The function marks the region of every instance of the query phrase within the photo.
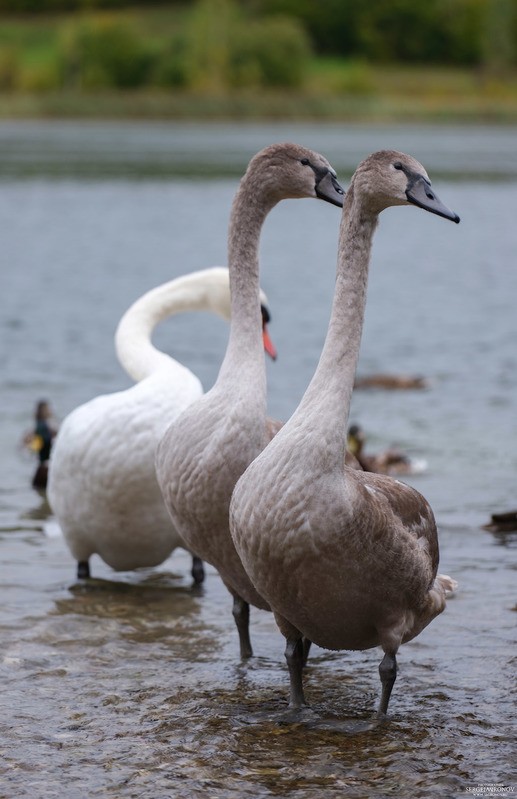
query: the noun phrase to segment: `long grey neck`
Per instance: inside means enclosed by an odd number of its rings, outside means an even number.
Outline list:
[[[220,388],[235,390],[237,386],[243,391],[259,393],[265,408],[266,392],[265,364],[262,337],[262,324],[260,304],[259,271],[259,243],[261,230],[266,217],[274,204],[254,182],[252,175],[245,175],[233,202],[228,237],[228,262],[230,277],[231,305],[231,318],[229,342],[216,384]]]
[[[354,191],[352,186],[347,193],[340,229],[336,283],[329,326],[322,352],[316,371],[297,411],[317,437],[335,450],[337,456],[341,457],[344,452],[351,399],[360,347],[365,309],[369,265],[373,235],[377,224],[378,214],[366,211],[354,198]]]

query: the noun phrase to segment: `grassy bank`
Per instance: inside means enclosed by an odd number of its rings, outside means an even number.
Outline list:
[[[488,90],[473,75],[448,71],[440,74],[437,80],[425,70],[384,70],[370,74],[372,85],[367,91],[334,91],[312,85],[303,90],[236,91],[206,94],[197,92],[148,90],[79,92],[75,91],[12,92],[0,94],[0,119],[16,118],[155,119],[243,120],[276,119],[344,121],[406,121],[449,122],[470,121],[498,123],[517,123],[517,89],[515,85],[499,83],[497,93]]]

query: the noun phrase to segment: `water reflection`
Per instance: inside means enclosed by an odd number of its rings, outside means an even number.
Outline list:
[[[498,531],[492,531],[491,535],[496,543],[504,547],[513,548],[517,547],[517,531],[506,532]]]
[[[40,502],[35,506],[28,509],[20,514],[20,519],[34,520],[39,521],[46,521],[53,515],[45,491],[39,490],[34,492],[40,496]]]
[[[104,647],[109,647],[114,637],[130,642],[136,646],[167,646],[169,659],[177,657],[192,662],[204,657],[206,650],[215,653],[219,647],[216,631],[211,629],[209,624],[203,623],[200,617],[204,592],[201,587],[182,585],[182,576],[170,573],[151,573],[142,577],[143,569],[120,580],[93,578],[83,583],[76,583],[69,588],[69,595],[55,601],[55,607],[48,616],[72,616],[75,623],[82,623],[78,617],[84,617],[95,622],[95,634]]]

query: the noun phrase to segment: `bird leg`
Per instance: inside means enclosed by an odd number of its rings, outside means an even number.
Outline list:
[[[303,647],[303,667],[305,667],[306,666],[312,642],[307,638],[303,637],[302,641]]]
[[[78,561],[77,568],[77,579],[83,579],[90,578],[90,572],[89,561],[88,560],[84,561]]]
[[[379,666],[379,672],[382,688],[381,700],[377,714],[378,719],[386,716],[391,693],[396,679],[397,671],[396,655],[386,652]]]
[[[285,656],[289,672],[290,680],[290,695],[289,706],[292,708],[297,709],[306,705],[303,688],[303,682],[302,675],[304,663],[305,651],[304,640],[301,636],[297,638],[289,637],[286,642]]]
[[[240,597],[234,594],[232,612],[236,624],[239,637],[241,659],[250,658],[253,654],[249,632],[249,604]]]
[[[203,561],[198,556],[192,555],[192,567],[191,574],[196,585],[203,583],[205,576]]]

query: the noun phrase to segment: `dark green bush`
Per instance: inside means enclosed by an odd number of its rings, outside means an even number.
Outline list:
[[[205,91],[223,90],[230,87],[277,86],[295,86],[301,84],[311,51],[309,39],[300,23],[293,19],[280,17],[257,19],[250,19],[241,12],[234,0],[200,0],[193,10],[182,33],[174,37],[164,51],[156,68],[155,79],[161,85],[182,86]]]
[[[14,89],[17,84],[19,71],[20,67],[18,54],[15,48],[5,46],[0,48],[0,91],[8,91]]]
[[[57,12],[66,12],[87,11],[107,9],[121,9],[136,5],[136,0],[0,0],[0,13],[11,14],[15,15],[29,13],[45,14]],[[175,5],[185,5],[186,0],[139,0],[138,5],[142,6]]]
[[[299,0],[255,0],[255,6],[261,14],[287,14],[299,20],[305,27],[317,51],[322,54],[333,54],[346,57],[365,57],[372,61],[459,64],[481,64],[502,58],[501,51],[507,64],[515,63],[517,51],[517,0],[427,0],[420,2],[413,0]]]
[[[357,32],[358,48],[371,60],[385,62],[440,63],[470,64],[482,60],[482,41],[484,24],[489,15],[491,0],[427,0],[423,3],[416,3],[412,0],[375,0],[362,9]]]
[[[255,4],[259,12],[264,15],[276,14],[285,15],[298,20],[302,23],[317,51],[323,54],[332,54],[349,56],[354,55],[361,55],[358,45],[358,28],[361,24],[361,9],[365,5],[376,0],[370,0],[366,3],[362,0],[314,0],[255,0]]]
[[[151,82],[156,85],[164,87],[185,87],[188,85],[187,48],[187,41],[184,33],[174,35],[163,49],[151,77]]]
[[[311,50],[309,39],[302,27],[296,20],[287,18],[271,18],[249,22],[242,22],[236,31],[230,45],[230,67],[229,80],[232,85],[297,86],[302,83]]]
[[[154,56],[149,47],[129,23],[103,16],[86,19],[74,25],[66,31],[62,41],[61,56],[63,81],[65,85],[88,89],[99,88],[134,88],[147,83],[154,61]]]
[[[185,32],[185,63],[187,82],[191,88],[211,91],[226,88],[228,81],[231,42],[240,23],[240,12],[236,0],[197,0],[187,22]]]
[[[201,19],[211,20],[212,36],[202,70],[201,85],[209,77],[216,84],[221,82],[227,66],[213,58],[219,35],[225,39],[219,53],[226,52],[226,33],[221,33],[228,8],[241,19],[253,13],[255,19],[276,15],[288,16],[303,26],[317,52],[321,54],[383,62],[436,63],[465,65],[506,66],[517,62],[517,0],[388,0],[232,0],[207,0],[196,3],[191,0],[113,0],[0,0],[0,14],[44,14],[60,12],[77,13],[108,8],[119,10],[130,6],[179,5],[199,16],[193,27],[202,30]],[[256,58],[246,58],[236,80],[250,80],[258,71]],[[189,65],[187,56],[186,70],[192,72],[191,81],[195,84],[196,62],[203,62],[202,53],[196,52]],[[175,67],[171,67],[171,80],[177,80]],[[107,70],[95,68],[93,72],[105,75]],[[216,70],[210,74],[210,62]]]

